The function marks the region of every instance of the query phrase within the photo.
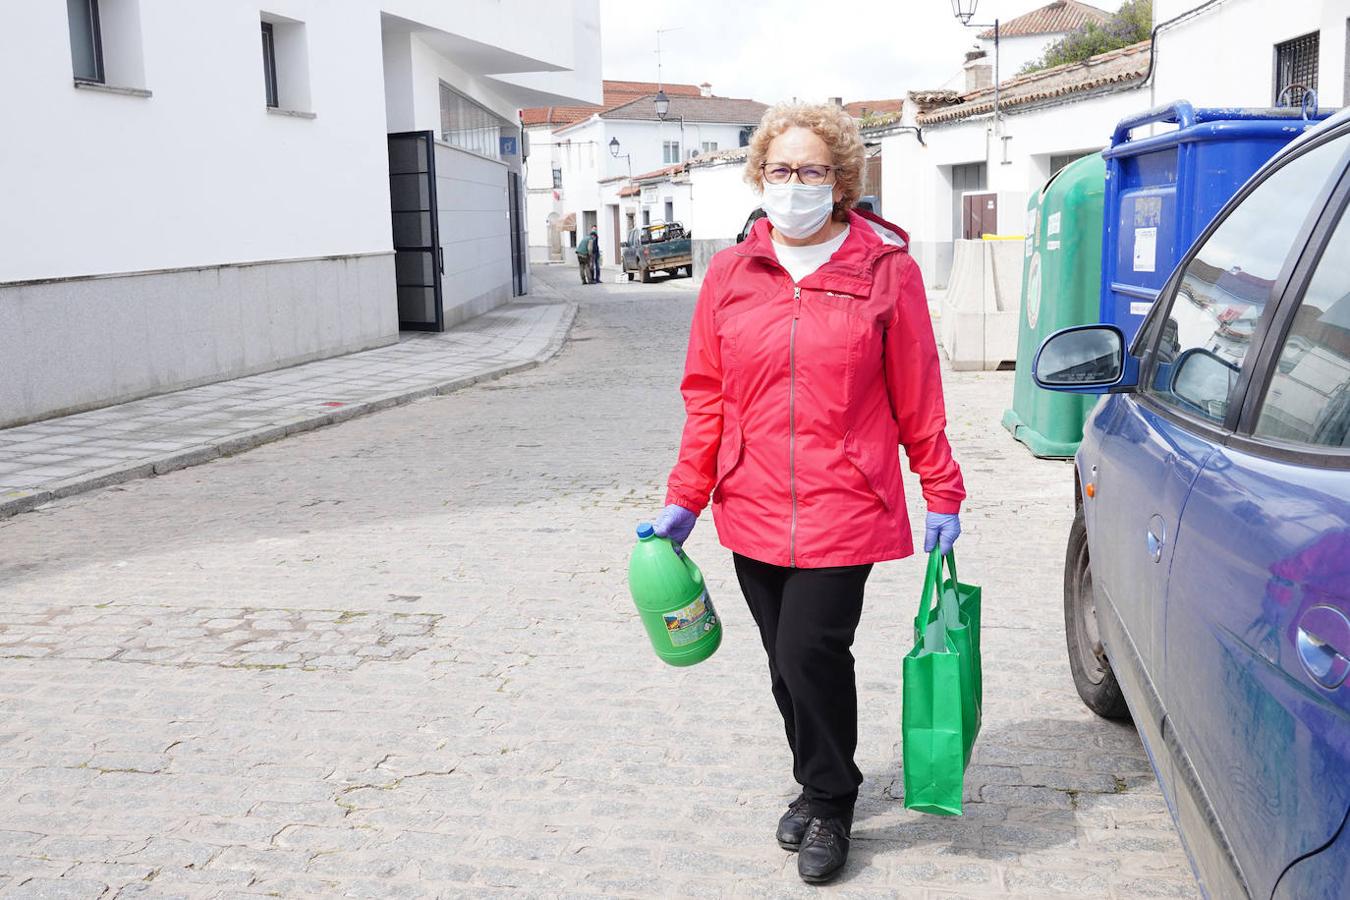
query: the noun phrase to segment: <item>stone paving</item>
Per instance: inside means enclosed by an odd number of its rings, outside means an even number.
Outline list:
[[[434,393],[442,393],[538,363],[557,351],[576,310],[571,304],[547,301],[550,291],[542,285],[545,301],[520,300],[468,321],[446,333],[407,333],[394,345],[171,393],[0,431],[0,517],[78,492],[195,465],[296,433],[331,424]]]
[[[716,657],[691,669],[667,668],[652,655],[623,583],[633,523],[659,509],[683,414],[675,387],[693,298],[688,281],[572,287],[570,266],[536,270],[583,304],[569,344],[547,365],[165,475],[66,498],[0,522],[0,898],[523,897],[1194,897],[1194,882],[1137,736],[1129,726],[1098,720],[1079,703],[1069,677],[1061,613],[1062,558],[1073,496],[1069,465],[1033,459],[997,426],[1011,393],[1012,373],[949,373],[950,434],[970,491],[959,548],[963,576],[985,587],[986,721],[968,774],[966,815],[940,819],[903,810],[899,764],[899,675],[922,572],[917,559],[881,564],[873,573],[857,642],[862,788],[851,861],[836,885],[808,889],[772,836],[777,817],[796,789],[755,630],[709,521],[698,525],[687,548],[703,568],[727,629]],[[912,517],[922,515],[916,484],[908,481]]]

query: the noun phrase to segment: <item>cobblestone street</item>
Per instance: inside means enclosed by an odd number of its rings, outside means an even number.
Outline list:
[[[1034,459],[997,424],[1011,397],[1013,373],[945,373],[951,437],[969,492],[959,546],[962,578],[984,586],[985,719],[968,778],[964,818],[929,817],[903,809],[899,766],[900,673],[923,572],[918,558],[879,565],[872,576],[857,643],[863,783],[848,869],[833,886],[808,889],[772,836],[778,816],[797,791],[758,636],[708,516],[686,547],[704,570],[727,631],[716,657],[691,669],[668,668],[653,655],[626,590],[626,562],[636,521],[659,512],[683,417],[677,385],[694,293],[689,279],[582,287],[570,266],[535,269],[536,300],[579,301],[580,313],[562,353],[540,367],[294,437],[203,465],[63,499],[0,521],[0,898],[629,896],[1194,897],[1194,881],[1134,728],[1095,718],[1075,695],[1064,647],[1061,595],[1064,544],[1072,513],[1072,467]],[[912,519],[923,521],[918,484],[905,470]]]

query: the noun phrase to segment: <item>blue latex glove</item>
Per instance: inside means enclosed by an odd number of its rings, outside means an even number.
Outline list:
[[[653,528],[656,535],[660,537],[667,538],[676,544],[682,544],[688,537],[692,531],[697,520],[696,513],[676,504],[671,504],[666,507],[654,523]]]
[[[950,553],[956,540],[961,533],[961,528],[958,515],[927,512],[924,541],[924,553],[930,553],[935,546],[940,547],[941,552],[944,556]]]

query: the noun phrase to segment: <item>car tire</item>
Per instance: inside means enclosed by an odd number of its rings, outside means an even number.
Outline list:
[[[630,282],[634,280],[634,273],[631,271],[625,271],[626,276],[628,281]]]
[[[640,281],[645,284],[650,283],[652,279],[651,273],[649,269],[645,267],[639,269]]]
[[[1129,719],[1130,712],[1101,642],[1096,610],[1084,513],[1080,506],[1075,515],[1067,541],[1064,581],[1064,606],[1066,639],[1072,677],[1079,696],[1088,708],[1098,715],[1110,719]]]

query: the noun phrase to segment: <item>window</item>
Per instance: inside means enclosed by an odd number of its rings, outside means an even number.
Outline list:
[[[663,161],[666,165],[680,163],[680,145],[678,141],[665,141],[663,144]]]
[[[714,141],[704,141],[701,145],[701,152],[705,154],[715,152],[718,150],[718,143]]]
[[[552,180],[554,189],[562,189],[562,171],[560,167],[555,166],[552,170]]]
[[[1069,164],[1085,156],[1095,154],[1089,153],[1078,152],[1065,154],[1051,155],[1050,160],[1050,169],[1049,176],[1052,177],[1055,175]]]
[[[278,107],[278,97],[276,75],[276,62],[273,24],[268,22],[261,22],[261,33],[265,90],[266,94],[266,106],[274,108]]]
[[[963,193],[986,190],[986,165],[983,161],[976,163],[960,164],[951,166],[953,238],[958,239],[964,236],[963,209]]]
[[[669,222],[674,221],[674,214],[673,201],[668,199],[664,201],[664,211],[665,217],[664,221]]]
[[[1275,45],[1274,103],[1296,106],[1302,102],[1305,90],[1316,90],[1320,33],[1315,32]]]
[[[102,83],[104,79],[102,51],[102,40],[100,26],[98,0],[67,0],[68,17],[74,78],[78,81]]]
[[[649,226],[651,222],[650,208],[644,208],[642,211],[642,216],[643,226]]]
[[[1157,400],[1215,423],[1223,423],[1252,339],[1261,326],[1276,281],[1314,201],[1345,147],[1345,140],[1328,141],[1296,157],[1272,173],[1234,208],[1186,265],[1163,322],[1145,391]]]
[[[440,86],[441,116],[441,140],[456,147],[493,159],[500,159],[500,138],[503,121],[488,110],[442,82]]]
[[[1350,216],[1342,216],[1296,309],[1260,408],[1255,435],[1320,446],[1350,447],[1350,272],[1343,262],[1350,257]]]
[[[266,107],[291,114],[299,113],[308,118],[312,117],[306,32],[305,22],[264,11],[261,15],[261,28],[264,98]]]

